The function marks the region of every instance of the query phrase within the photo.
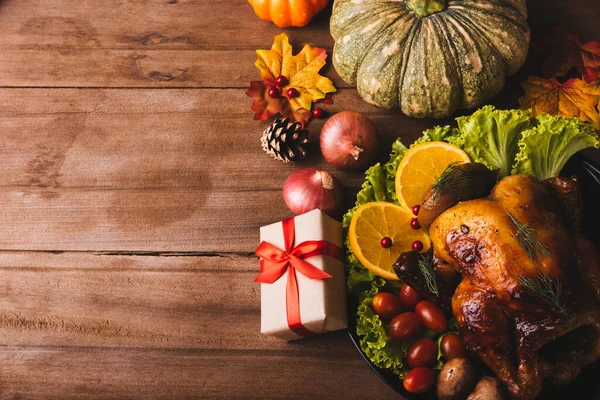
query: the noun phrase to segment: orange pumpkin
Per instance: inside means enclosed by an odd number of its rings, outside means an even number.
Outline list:
[[[327,6],[330,0],[248,0],[258,17],[267,21],[272,21],[276,25],[283,28],[292,26],[295,27],[302,27],[309,23],[312,18],[319,12]]]

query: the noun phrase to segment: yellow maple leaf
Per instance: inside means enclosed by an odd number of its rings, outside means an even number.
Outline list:
[[[294,109],[303,108],[310,111],[313,101],[325,98],[326,94],[336,91],[331,80],[320,75],[319,71],[326,63],[327,54],[325,49],[305,45],[297,55],[293,55],[287,34],[283,33],[274,38],[271,50],[257,50],[258,59],[254,65],[260,70],[262,80],[273,86],[276,78],[281,75],[287,78],[288,84],[282,88],[283,96],[289,88],[295,88],[300,94],[296,97],[288,99]]]
[[[524,109],[532,109],[532,116],[544,113],[569,117],[578,117],[580,120],[588,122],[596,129],[600,129],[600,83],[587,83],[581,79],[572,78],[563,83],[554,78],[544,79],[534,76],[530,76],[527,80],[521,83],[525,93],[519,100],[520,107]]]

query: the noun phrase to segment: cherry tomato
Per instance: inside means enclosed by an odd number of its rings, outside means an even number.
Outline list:
[[[409,368],[426,367],[432,367],[436,361],[438,349],[436,343],[432,340],[428,338],[421,338],[410,346],[407,353],[407,360]]]
[[[406,284],[403,284],[401,288],[399,293],[399,297],[403,304],[410,309],[414,309],[417,303],[421,300],[419,295],[413,288]]]
[[[422,300],[416,305],[415,310],[421,322],[426,328],[435,332],[442,332],[446,329],[447,325],[445,317],[442,311],[433,303],[426,300]]]
[[[404,340],[408,339],[414,336],[420,328],[421,324],[419,318],[416,313],[412,312],[405,312],[394,317],[391,321],[389,327],[388,332],[391,338],[395,339]]]
[[[403,311],[403,305],[399,298],[391,293],[383,292],[379,292],[373,297],[372,302],[372,307],[376,314],[385,319],[389,320],[399,314]]]
[[[453,358],[462,357],[467,357],[467,351],[465,346],[460,338],[457,334],[450,334],[443,337],[441,343],[441,347],[442,353],[446,361],[447,361]]]
[[[403,383],[404,387],[408,392],[416,394],[421,394],[427,392],[431,388],[432,388],[435,382],[435,373],[432,369],[424,367],[418,367],[409,371],[404,378]]]

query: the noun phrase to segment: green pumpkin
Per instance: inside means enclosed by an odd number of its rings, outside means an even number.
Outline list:
[[[526,59],[530,37],[525,0],[406,0],[335,0],[330,26],[334,42],[333,63],[338,73],[346,82],[357,86],[358,93],[367,102],[390,109],[398,107],[408,116],[445,118],[457,110],[474,108],[490,100],[503,88],[505,76],[516,73]]]

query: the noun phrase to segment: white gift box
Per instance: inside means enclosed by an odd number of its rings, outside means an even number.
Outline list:
[[[346,293],[343,254],[340,260],[326,255],[316,255],[304,260],[333,277],[326,279],[310,279],[296,270],[301,324],[316,334],[347,328]],[[290,329],[288,325],[286,302],[286,287],[288,276],[292,271],[287,271],[272,284],[261,283],[261,333],[287,340],[304,338]],[[342,248],[342,228],[340,223],[316,208],[316,210],[294,217],[295,233],[294,247],[309,240],[324,240]],[[260,242],[268,242],[281,250],[285,250],[282,221],[260,228]]]

